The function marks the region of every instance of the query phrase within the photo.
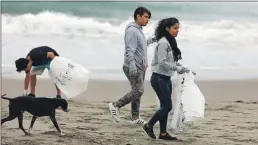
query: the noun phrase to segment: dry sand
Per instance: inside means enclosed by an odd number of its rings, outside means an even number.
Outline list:
[[[124,81],[103,81],[91,80],[87,92],[83,94],[76,100],[69,100],[69,107],[71,110],[68,114],[58,109],[56,117],[61,129],[66,135],[60,137],[49,118],[43,117],[36,120],[31,136],[25,136],[23,132],[18,128],[18,119],[8,122],[1,127],[1,143],[4,145],[46,145],[50,144],[55,145],[91,145],[95,144],[112,145],[156,145],[171,144],[180,145],[189,144],[200,145],[204,144],[207,145],[211,144],[222,145],[257,145],[258,143],[258,89],[258,80],[228,81],[202,81],[196,82],[206,98],[206,105],[205,118],[195,123],[194,126],[185,133],[180,135],[176,135],[180,140],[176,142],[161,141],[159,140],[154,141],[147,138],[143,132],[140,126],[134,126],[127,123],[130,117],[130,104],[121,110],[121,116],[124,120],[121,124],[117,125],[113,122],[108,110],[107,102],[116,100],[129,90],[129,84]],[[148,120],[155,110],[156,104],[155,95],[147,80],[145,86],[145,92],[142,98],[141,113],[142,118]],[[23,80],[3,79],[1,84],[2,89],[1,94],[7,94],[12,97],[17,96],[23,92]],[[37,96],[55,96],[55,89],[53,84],[48,80],[38,80],[37,90]],[[1,99],[1,118],[8,116],[8,101]],[[24,128],[28,128],[32,116],[28,113],[24,113]],[[158,124],[155,128],[155,132],[158,136],[159,130]]]

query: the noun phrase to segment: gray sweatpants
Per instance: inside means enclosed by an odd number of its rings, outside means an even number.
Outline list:
[[[145,77],[145,71],[141,71],[141,69],[138,74],[134,76],[129,76],[129,68],[125,66],[123,66],[123,70],[126,76],[129,81],[131,86],[131,90],[130,92],[126,94],[116,102],[114,102],[115,106],[120,108],[130,103],[131,101],[131,111],[132,117],[139,117],[140,105],[141,96],[142,96],[144,92],[144,88],[143,84]]]

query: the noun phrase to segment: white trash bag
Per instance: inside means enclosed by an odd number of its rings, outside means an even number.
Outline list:
[[[184,132],[188,125],[189,125],[198,119],[204,117],[205,105],[205,99],[203,95],[196,84],[194,82],[194,76],[192,72],[188,73],[186,73],[181,75],[183,79],[183,82],[179,87],[181,93],[176,94],[176,96],[172,96],[176,98],[176,102],[174,107],[173,108],[173,112],[172,121],[170,126],[175,133],[177,133]]]
[[[66,98],[74,98],[79,95],[86,91],[88,85],[89,77],[89,71],[79,64],[78,64],[71,60],[63,57],[59,57],[59,56],[53,59],[50,64],[50,70],[49,74],[54,83],[55,83],[62,92],[63,93],[68,97]]]

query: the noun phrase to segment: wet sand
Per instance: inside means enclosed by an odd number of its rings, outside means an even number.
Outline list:
[[[157,144],[161,145],[172,144],[182,145],[187,144],[191,144],[198,145],[203,144],[207,145],[212,144],[220,145],[224,144],[233,145],[253,145],[258,144],[258,87],[258,80],[224,81],[198,81],[196,82],[206,99],[206,103],[205,118],[195,123],[193,127],[183,134],[176,135],[180,141],[172,142],[158,140],[154,141],[147,138],[143,132],[140,126],[135,126],[128,123],[130,116],[130,104],[121,110],[121,116],[123,120],[118,126],[113,122],[108,109],[107,103],[116,100],[127,92],[130,88],[129,83],[125,81],[110,81],[90,80],[88,90],[77,98],[68,100],[70,112],[67,113],[57,109],[56,117],[61,129],[66,135],[61,137],[48,117],[37,118],[31,136],[25,136],[23,132],[18,128],[18,121],[17,119],[4,123],[1,129],[1,140],[3,145],[32,145],[36,144],[45,145],[49,144],[58,145],[69,145],[67,144],[80,145],[82,144],[89,145],[101,144],[106,145],[144,145],[148,144],[153,145]],[[142,97],[141,110],[141,118],[148,120],[153,114],[156,107],[156,100],[155,95],[148,81],[145,81],[145,92]],[[23,80],[16,79],[4,78],[1,85],[2,89],[1,93],[13,97],[17,96],[23,92]],[[39,79],[37,86],[37,96],[55,97],[55,86],[47,79]],[[1,118],[8,115],[8,100],[1,100]],[[32,115],[26,112],[24,115],[24,128],[28,129]],[[159,132],[158,124],[154,129],[157,136]],[[169,120],[169,125],[171,121],[171,116]]]

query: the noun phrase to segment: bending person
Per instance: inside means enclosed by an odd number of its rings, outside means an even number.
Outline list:
[[[26,75],[24,81],[24,94],[22,95],[27,95],[35,97],[35,91],[37,79],[36,75],[42,75],[42,74],[46,68],[49,70],[50,70],[50,63],[55,56],[59,56],[59,54],[53,49],[47,46],[41,46],[33,49],[27,54],[26,58],[19,58],[19,59],[15,61],[16,67],[17,72],[25,71]],[[56,97],[58,98],[61,98],[61,92],[55,84],[57,93]],[[28,95],[28,89],[30,83],[30,92]]]

